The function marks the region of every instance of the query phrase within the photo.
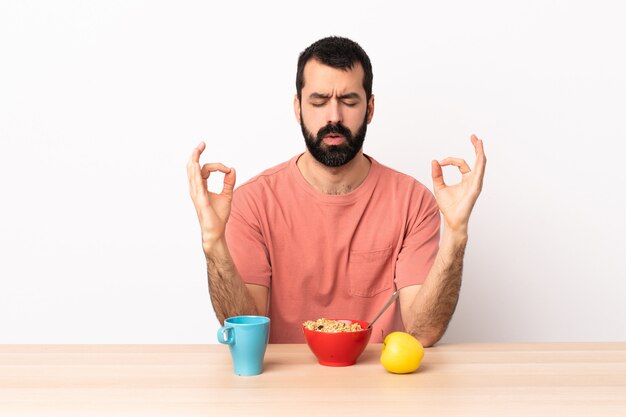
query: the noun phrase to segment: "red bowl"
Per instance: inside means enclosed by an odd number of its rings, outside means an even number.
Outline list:
[[[369,323],[364,321],[347,319],[332,319],[346,322],[348,324],[359,323],[364,330],[352,332],[328,333],[306,329],[303,325],[303,330],[306,342],[313,353],[317,358],[319,363],[326,366],[349,366],[355,364],[358,358],[365,349],[369,341],[372,329],[366,329]]]

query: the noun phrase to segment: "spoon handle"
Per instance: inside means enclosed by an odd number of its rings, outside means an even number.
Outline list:
[[[374,323],[382,314],[391,304],[399,295],[399,291],[395,291],[386,303],[374,318],[369,324],[367,327],[367,329],[371,328]]]

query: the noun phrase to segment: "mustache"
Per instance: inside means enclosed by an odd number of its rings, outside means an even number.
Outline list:
[[[352,138],[352,134],[350,130],[346,127],[339,123],[335,124],[329,124],[323,127],[318,131],[317,136],[317,142],[321,142],[326,135],[333,134],[339,134],[345,137],[348,142],[350,142]]]

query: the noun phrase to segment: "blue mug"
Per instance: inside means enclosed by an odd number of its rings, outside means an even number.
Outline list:
[[[237,316],[228,318],[224,321],[224,326],[219,329],[217,333],[217,338],[220,343],[229,345],[229,347],[234,365],[234,373],[240,376],[252,376],[262,373],[263,367],[263,361],[269,337],[270,318],[263,316]]]

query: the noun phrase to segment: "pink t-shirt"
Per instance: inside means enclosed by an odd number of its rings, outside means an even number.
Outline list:
[[[271,343],[305,343],[301,323],[322,318],[356,319],[370,321],[395,290],[424,282],[438,251],[440,219],[438,207],[432,193],[423,185],[411,177],[383,166],[370,157],[371,168],[364,182],[352,192],[342,195],[329,195],[318,192],[303,177],[296,164],[297,157],[263,172],[237,188],[234,193],[231,213],[226,230],[227,243],[237,269],[245,282],[270,288],[269,310]],[[371,342],[381,342],[389,332],[404,331],[398,301],[374,325]]]

